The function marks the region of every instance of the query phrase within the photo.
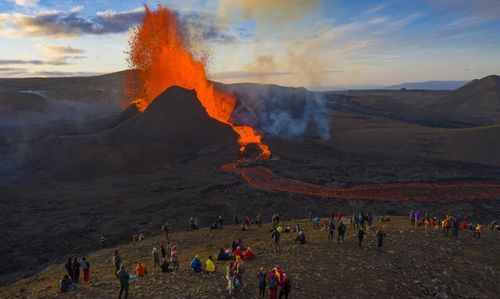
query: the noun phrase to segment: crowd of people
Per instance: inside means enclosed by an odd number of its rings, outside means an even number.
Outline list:
[[[390,216],[377,216],[369,212],[358,212],[346,217],[340,211],[336,214],[332,213],[321,222],[321,217],[312,215],[309,211],[309,218],[312,223],[312,230],[325,230],[326,243],[344,243],[348,224],[357,234],[357,246],[362,247],[368,229],[373,226],[374,219],[380,222],[390,222]],[[219,249],[215,259],[220,262],[227,262],[225,269],[225,276],[227,283],[227,293],[232,294],[239,291],[244,287],[246,263],[258,258],[254,250],[240,238]],[[457,216],[447,215],[440,219],[418,209],[410,210],[410,225],[416,227],[425,226],[425,232],[441,230],[447,237],[451,229],[453,237],[458,238],[459,230],[472,230],[474,238],[481,238],[482,227],[481,223],[474,223],[466,214]],[[262,266],[256,276],[256,282],[259,292],[259,298],[265,298],[267,293],[270,299],[288,298],[292,288],[290,276],[278,265],[267,271]],[[151,254],[153,269],[158,268],[161,273],[175,272],[179,270],[179,258],[176,244],[170,243],[169,234],[171,229],[170,224],[166,223],[160,227],[166,240],[151,249]],[[90,262],[85,258],[72,257],[65,265],[66,273],[60,283],[60,292],[67,292],[75,288],[80,282],[80,273],[83,273],[83,284],[89,283],[90,277]],[[148,275],[148,266],[144,263],[137,263],[132,274],[128,273],[117,250],[114,250],[112,260],[115,274],[120,286],[119,293],[119,299],[128,297],[130,280]],[[277,255],[282,251],[281,244],[282,234],[293,232],[289,226],[284,225],[279,214],[273,214],[271,218],[271,226],[269,230],[273,248]],[[189,262],[189,270],[200,275],[213,275],[219,270],[211,254],[203,263],[199,255],[195,255]],[[250,231],[250,226],[254,225],[258,228],[262,227],[262,216],[259,212],[253,221],[246,215],[241,223],[241,231]],[[301,225],[297,223],[293,229],[295,244],[306,245],[306,235]],[[387,235],[379,224],[375,234],[377,248],[381,248]],[[219,215],[210,225],[209,229],[223,229],[224,219]],[[192,217],[189,220],[189,228],[195,230],[199,228],[197,219]],[[133,234],[133,242],[144,240],[144,234]],[[493,221],[490,225],[491,230],[500,230],[498,223]],[[101,248],[106,248],[104,237],[100,237]],[[233,216],[234,224],[239,225],[238,216]]]

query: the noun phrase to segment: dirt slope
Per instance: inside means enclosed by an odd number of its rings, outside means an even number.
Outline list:
[[[357,248],[355,229],[348,225],[346,243],[327,244],[325,231],[311,231],[311,222],[304,220],[284,222],[291,226],[300,222],[306,233],[307,245],[294,244],[294,233],[282,234],[282,252],[278,254],[273,252],[267,224],[261,230],[253,226],[249,232],[241,232],[238,227],[232,226],[219,231],[204,229],[198,231],[174,233],[171,237],[173,243],[178,245],[180,257],[180,272],[164,274],[157,269],[151,269],[150,252],[153,246],[158,246],[163,237],[157,236],[135,244],[129,244],[96,252],[87,256],[92,265],[91,283],[65,295],[57,294],[57,283],[65,272],[62,264],[47,268],[38,275],[0,289],[0,297],[7,298],[116,298],[119,284],[113,274],[111,259],[113,250],[119,250],[124,264],[130,271],[137,262],[144,262],[150,267],[148,276],[131,281],[129,298],[255,298],[257,293],[255,276],[261,265],[267,270],[277,265],[285,269],[292,281],[292,298],[400,298],[416,297],[455,298],[494,298],[498,294],[500,261],[496,254],[500,248],[500,232],[491,232],[486,229],[481,239],[474,239],[471,232],[461,232],[457,241],[436,231],[426,234],[423,227],[416,228],[409,226],[407,217],[393,217],[391,222],[382,224],[387,234],[384,246],[380,251],[376,247],[375,231],[382,225],[378,223],[369,229],[363,248]],[[235,296],[225,295],[225,262],[216,262],[218,272],[210,277],[192,273],[188,267],[189,260],[198,253],[203,261],[210,255],[215,255],[218,250],[237,238],[242,238],[244,243],[253,248],[256,253],[256,259],[245,263],[245,288]]]

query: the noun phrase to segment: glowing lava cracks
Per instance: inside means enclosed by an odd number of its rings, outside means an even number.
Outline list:
[[[239,136],[238,141],[242,152],[248,144],[255,143],[263,150],[260,155],[264,159],[269,159],[271,153],[267,145],[263,144],[261,137],[251,126],[235,126],[231,121],[232,113],[236,105],[236,97],[216,90],[211,83],[207,80],[204,61],[194,59],[193,55],[186,46],[179,30],[178,23],[172,11],[159,5],[157,11],[152,11],[145,5],[146,12],[142,23],[137,29],[130,43],[129,60],[132,67],[137,69],[143,85],[138,98],[132,102],[140,111],[144,111],[151,102],[166,89],[172,86],[178,86],[188,89],[194,89],[197,93],[198,99],[206,110],[209,116],[232,127]]]

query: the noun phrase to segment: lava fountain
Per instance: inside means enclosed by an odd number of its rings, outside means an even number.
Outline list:
[[[202,59],[195,59],[193,54],[188,48],[179,29],[179,25],[173,12],[167,8],[160,5],[156,11],[151,10],[145,4],[145,15],[141,23],[136,29],[130,41],[129,62],[132,68],[137,69],[140,80],[142,84],[140,93],[134,90],[133,84],[129,84],[129,95],[133,95],[137,98],[131,102],[142,112],[146,109],[151,102],[166,89],[172,86],[178,86],[196,91],[199,100],[209,116],[232,127],[237,134],[241,152],[243,152],[246,146],[253,143],[257,144],[261,150],[260,157],[266,160],[270,158],[271,153],[269,147],[263,143],[262,138],[252,127],[235,125],[231,122],[232,114],[237,102],[236,97],[215,89],[212,83],[207,80],[205,64],[206,60]]]

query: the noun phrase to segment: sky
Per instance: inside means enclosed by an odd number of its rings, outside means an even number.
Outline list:
[[[273,83],[290,86],[384,85],[435,80],[468,80],[500,73],[500,0],[422,0],[416,1],[396,0],[225,0],[164,0],[159,2],[175,11],[178,16],[183,33],[191,42],[190,46],[209,54],[208,71],[211,79],[228,83],[243,82]],[[144,13],[143,2],[154,8],[158,1],[114,0],[0,0],[0,77],[29,77],[93,75],[119,71],[127,68],[126,53],[133,28],[139,24]]]

